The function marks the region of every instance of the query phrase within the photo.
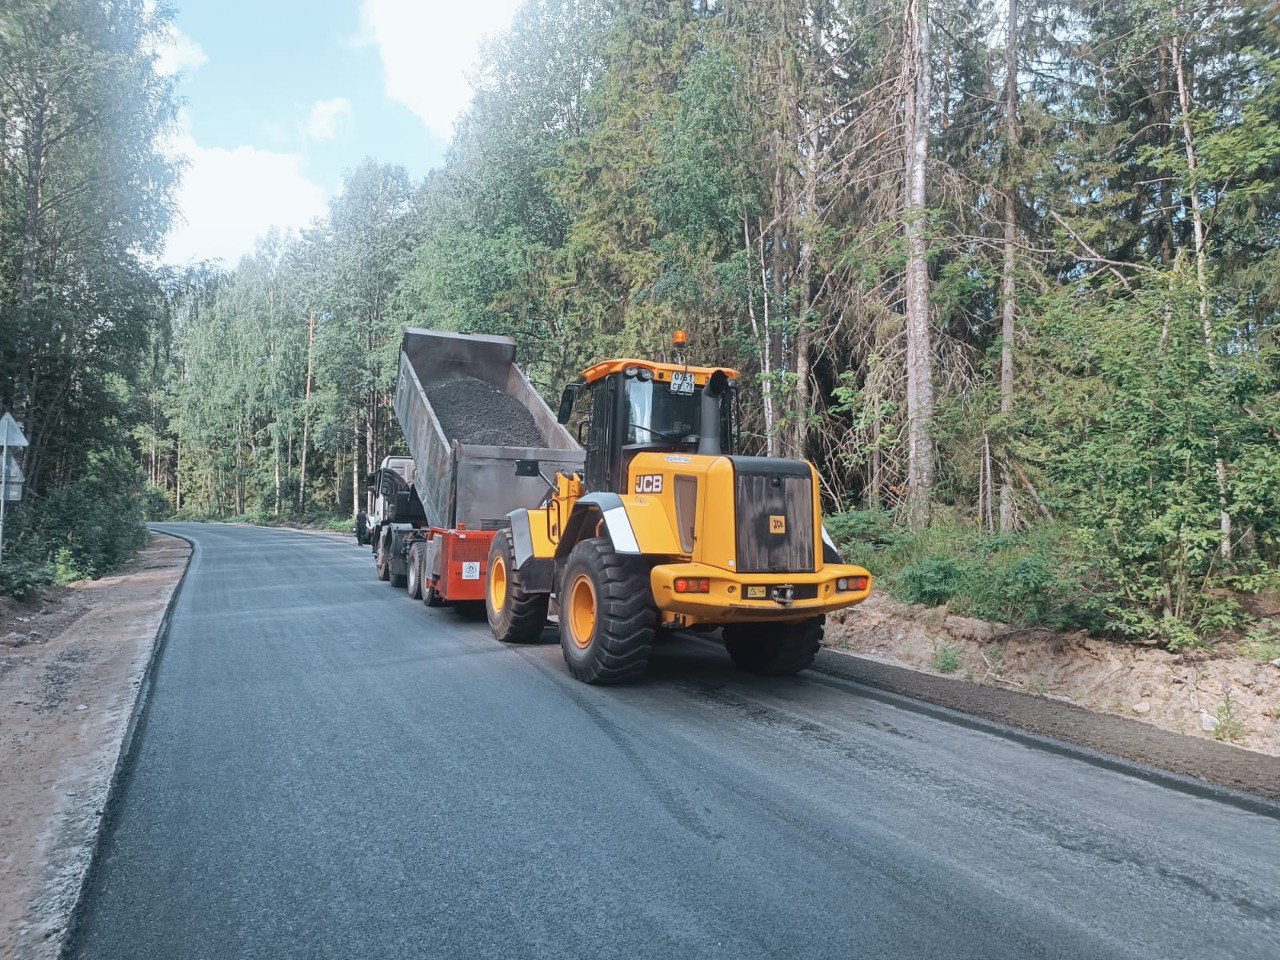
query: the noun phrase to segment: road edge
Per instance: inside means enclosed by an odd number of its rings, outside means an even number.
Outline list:
[[[193,538],[166,530],[160,530],[148,525],[149,530],[186,542],[191,547],[186,562],[167,602],[143,671],[121,744],[108,783],[106,797],[91,844],[91,851],[56,947],[55,957],[62,958],[69,956],[68,951],[83,917],[86,895],[99,868],[104,838],[108,825],[113,819],[120,795],[120,786],[137,742],[137,736],[153,685],[154,673],[161,653],[167,642],[173,611],[200,549]]]
[[[1280,799],[1232,786],[1210,778],[1150,764],[1117,751],[1111,751],[1060,736],[1041,733],[1010,720],[986,716],[943,701],[944,697],[927,697],[891,680],[897,672],[927,677],[936,690],[946,690],[945,684],[958,684],[967,682],[940,677],[881,662],[846,651],[824,647],[811,670],[829,682],[857,687],[860,692],[882,702],[1081,761],[1201,798],[1221,802],[1252,813],[1280,820]],[[1018,691],[1000,690],[1000,694],[1021,699],[1032,698],[1038,707],[1065,714],[1076,712],[1140,726],[1146,734],[1147,726],[1134,721]],[[1259,761],[1276,761],[1266,755],[1240,750]],[[856,665],[872,669],[873,677],[850,668]],[[1174,738],[1180,735],[1156,729],[1160,735]]]

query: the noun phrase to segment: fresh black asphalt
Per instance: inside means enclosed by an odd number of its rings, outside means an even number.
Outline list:
[[[828,678],[760,679],[736,672],[716,646],[687,638],[659,646],[647,681],[624,688],[590,688],[569,678],[557,644],[506,647],[450,609],[428,609],[375,578],[367,551],[323,535],[235,526],[174,525],[197,544],[69,953],[82,958],[775,958],[1271,958],[1280,956],[1280,820],[861,694],[857,686]]]

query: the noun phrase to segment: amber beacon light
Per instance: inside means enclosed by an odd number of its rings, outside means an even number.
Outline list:
[[[679,348],[683,348],[687,345],[688,339],[686,331],[682,329],[678,329],[674,333],[673,341],[675,346]]]

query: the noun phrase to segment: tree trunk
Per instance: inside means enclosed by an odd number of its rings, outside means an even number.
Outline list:
[[[811,356],[814,318],[813,263],[815,252],[814,237],[818,229],[817,188],[819,177],[820,125],[814,117],[809,117],[808,150],[803,167],[804,173],[802,221],[799,251],[800,313],[796,344],[796,363],[795,416],[790,444],[792,457],[805,459],[812,403],[811,388]],[[822,50],[824,33],[819,15],[814,14],[812,40],[815,50]]]
[[[907,254],[905,277],[907,360],[908,471],[907,518],[912,529],[919,529],[928,523],[935,468],[935,453],[932,438],[934,398],[932,340],[926,234],[926,166],[929,142],[930,55],[927,0],[907,0],[905,11],[905,61],[906,113],[904,205],[903,215]]]
[[[360,458],[361,436],[359,417],[358,413],[353,419],[352,473],[352,504],[353,518],[360,510]]]
[[[758,338],[762,376],[762,399],[765,434],[766,456],[775,455],[775,409],[773,391],[772,333],[771,328],[770,293],[764,246],[764,231],[761,227],[758,246],[763,310],[763,329],[754,328],[754,313],[752,309],[753,331]],[[744,238],[749,245],[750,240],[747,221],[744,215]]]
[[[1017,75],[1018,71],[1018,0],[1008,0],[1006,51],[1004,158],[1005,171],[1003,264],[1001,297],[1002,305],[1000,399],[1000,409],[1006,420],[1013,410],[1014,377],[1013,354],[1016,329],[1016,299],[1017,185],[1014,181],[1013,163],[1018,141],[1017,109],[1018,95]],[[999,498],[999,520],[1001,533],[1012,531],[1016,521],[1012,478],[1005,464],[1001,470]],[[1010,454],[1006,451],[1004,457],[1007,461]]]
[[[304,425],[301,451],[298,500],[298,510],[301,514],[305,509],[309,438],[309,421],[310,407],[309,403],[312,390],[314,337],[315,331],[315,313],[310,311],[308,323],[308,341],[304,401]]]
[[[1199,306],[1203,337],[1211,370],[1216,372],[1218,365],[1210,310],[1207,279],[1207,239],[1197,182],[1198,156],[1191,114],[1193,107],[1191,92],[1183,58],[1181,40],[1175,37],[1170,46],[1180,106],[1189,184],[1187,189],[1191,209]],[[1220,553],[1225,560],[1231,557],[1232,520],[1228,508],[1228,493],[1225,461],[1221,455],[1220,436],[1214,431],[1215,469],[1220,511]]]

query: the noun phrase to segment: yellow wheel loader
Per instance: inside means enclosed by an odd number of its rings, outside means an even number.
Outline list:
[[[810,665],[819,647],[826,613],[866,600],[872,586],[868,570],[843,563],[822,527],[817,471],[804,460],[736,455],[735,370],[622,359],[596,363],[564,391],[558,418],[563,425],[574,422],[585,451],[584,471],[543,476],[551,489],[541,508],[512,510],[509,527],[495,535],[487,563],[486,608],[493,635],[508,643],[538,639],[549,615],[558,618],[562,649],[572,675],[590,684],[631,680],[644,671],[658,628],[708,631],[719,626],[729,655],[739,667],[761,674],[790,675]],[[523,478],[540,475],[538,461],[521,461],[515,471]]]

